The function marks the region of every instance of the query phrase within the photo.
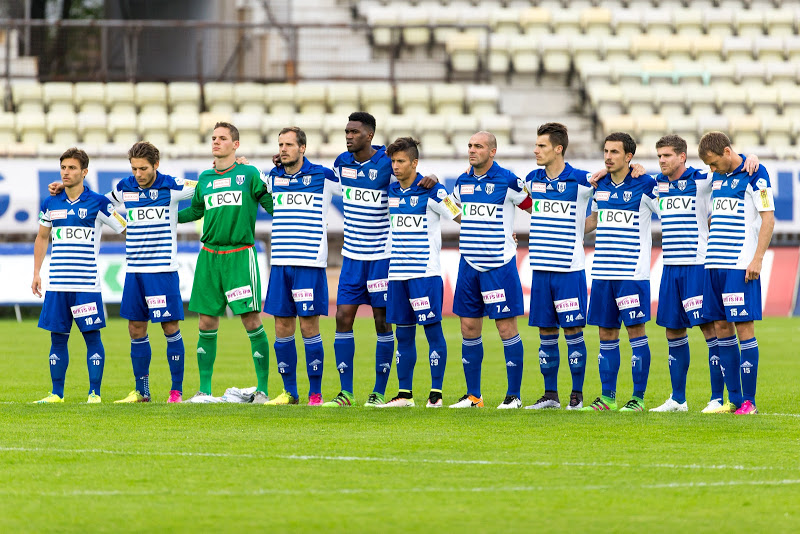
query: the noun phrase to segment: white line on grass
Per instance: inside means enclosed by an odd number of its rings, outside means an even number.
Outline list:
[[[556,467],[598,467],[644,469],[728,470],[741,471],[761,471],[777,469],[798,469],[794,466],[753,466],[718,464],[705,465],[695,464],[678,464],[662,463],[637,465],[628,463],[604,462],[560,462],[481,460],[430,459],[424,458],[378,457],[303,455],[269,455],[238,453],[225,453],[178,451],[136,451],[92,449],[35,448],[20,447],[0,447],[0,452],[93,454],[144,456],[205,457],[216,458],[250,458],[262,460],[276,459],[281,460],[311,461],[353,462],[402,463],[416,463],[454,465],[515,466]]]

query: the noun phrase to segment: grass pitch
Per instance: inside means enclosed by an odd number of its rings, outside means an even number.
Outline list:
[[[151,326],[151,387],[156,403],[113,405],[133,388],[126,322],[114,319],[102,333],[107,355],[101,405],[86,405],[87,375],[82,337],[73,329],[65,405],[29,405],[47,393],[49,336],[32,322],[0,322],[0,530],[4,532],[226,532],[258,529],[269,532],[641,532],[800,531],[800,409],[797,403],[798,359],[798,319],[771,319],[756,325],[761,357],[757,417],[698,414],[709,398],[707,351],[699,331],[690,332],[693,361],[689,371],[688,414],[497,411],[506,389],[502,347],[491,323],[486,321],[483,391],[487,407],[479,410],[430,410],[423,407],[430,383],[423,334],[418,330],[419,359],[414,382],[418,408],[385,410],[235,405],[166,405],[169,377],[161,329]],[[247,340],[239,320],[222,320],[213,393],[256,383]],[[363,402],[373,386],[375,333],[369,320],[356,323],[356,399]],[[653,360],[646,402],[648,408],[661,404],[670,392],[663,329],[648,324]],[[446,320],[445,331],[450,351],[444,393],[446,403],[456,401],[465,391],[457,320]],[[541,395],[543,388],[536,357],[538,333],[519,320],[527,355],[522,399],[529,405]],[[323,395],[329,399],[339,390],[333,355],[333,319],[322,321],[326,355]],[[193,348],[197,338],[197,319],[189,319],[182,329],[188,353],[184,393],[190,396],[199,386]],[[586,332],[589,361],[584,392],[587,403],[599,394],[596,328]],[[571,385],[561,337],[560,399],[566,402]],[[623,402],[631,393],[631,374],[623,363],[618,393]],[[272,354],[271,396],[282,390]],[[394,370],[387,394],[397,392]],[[300,364],[301,396],[307,384]],[[623,362],[631,348],[622,342]],[[264,321],[271,341],[273,322]]]

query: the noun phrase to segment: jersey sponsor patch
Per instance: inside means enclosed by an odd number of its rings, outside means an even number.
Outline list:
[[[307,207],[312,206],[315,196],[313,193],[293,193],[281,192],[273,195],[273,203],[275,208],[284,208]]]
[[[615,299],[616,301],[617,307],[620,311],[622,310],[639,307],[640,305],[640,299],[638,294],[634,294],[621,297]]]
[[[79,318],[98,314],[98,307],[96,302],[88,303],[69,307],[71,311],[73,318]]]
[[[689,312],[695,310],[701,309],[703,304],[703,296],[701,295],[690,297],[682,301],[682,304],[685,312]]]
[[[610,198],[610,192],[608,191],[598,191],[595,195],[595,201],[599,202],[604,201],[608,201]]]
[[[424,296],[419,298],[409,299],[411,306],[414,311],[419,311],[423,310],[430,309],[430,300],[428,296]]]
[[[341,169],[341,175],[343,178],[356,179],[357,177],[357,171],[355,168],[343,167]]]
[[[314,297],[314,292],[313,288],[307,288],[303,289],[292,289],[292,297],[295,302],[306,302],[313,301]]]
[[[228,187],[230,187],[231,183],[231,182],[230,178],[221,178],[219,179],[215,179],[213,182],[213,189]]]
[[[379,190],[351,187],[343,187],[343,198],[346,203],[357,205],[380,207],[382,203],[384,192]]]
[[[281,177],[277,177],[275,178],[274,179],[274,185],[277,186],[289,186],[290,184],[290,180],[289,178]]]
[[[631,228],[635,226],[636,219],[634,211],[609,209],[602,209],[598,211],[598,225],[610,227],[627,228]]]
[[[499,206],[495,204],[475,203],[465,202],[467,203],[462,204],[462,217],[466,220],[496,220],[499,210]]]
[[[442,200],[445,199],[448,195],[446,190],[444,189],[439,189],[436,194],[438,199]]]
[[[390,217],[391,226],[393,230],[405,231],[422,229],[424,226],[425,217],[422,215],[415,215],[393,214]]]
[[[54,228],[51,234],[53,243],[65,244],[69,243],[74,244],[89,244],[93,243],[94,233],[94,228],[65,226]]]
[[[573,203],[560,201],[542,199],[540,200],[533,200],[532,205],[532,215],[546,217],[567,219],[572,218],[571,211]]]
[[[373,280],[367,280],[367,288],[369,293],[383,292],[387,291],[388,287],[388,279],[377,279]]]
[[[723,293],[722,296],[723,305],[726,307],[735,306],[743,306],[745,303],[744,292],[740,293]]]
[[[140,195],[136,192],[123,192],[123,202],[133,202],[138,201]]]
[[[546,184],[542,183],[531,183],[531,192],[534,193],[546,193]]]
[[[470,195],[474,194],[475,188],[473,184],[466,184],[460,186],[460,195]]]
[[[773,208],[768,189],[762,189],[759,191],[761,203],[763,208]]]
[[[400,203],[400,199],[395,197],[393,198],[389,198],[388,200],[388,204],[389,208],[395,208],[399,207]]]
[[[569,298],[571,299],[566,299],[554,301],[555,312],[559,313],[572,311],[576,311],[580,309],[579,300],[578,298]]]
[[[212,193],[204,196],[205,209],[214,209],[223,206],[242,206],[242,191],[227,191],[225,192]]]
[[[739,199],[735,198],[722,197],[712,198],[712,211],[714,214],[725,215],[734,215],[738,213],[739,207]]]
[[[49,211],[49,216],[50,220],[65,219],[67,218],[67,212],[66,208],[61,210],[55,210]]]
[[[155,308],[165,308],[167,305],[166,295],[157,295],[155,296],[146,296],[145,298],[148,308],[152,309]]]
[[[712,190],[720,190],[722,186],[722,181],[720,180],[714,180],[712,184]]]
[[[443,201],[444,206],[448,209],[453,216],[454,217],[458,216],[461,213],[457,205],[449,195]]]
[[[226,292],[225,294],[228,302],[252,298],[253,294],[250,286],[241,286],[243,287],[236,288]]]
[[[669,186],[670,184],[661,182],[663,183],[658,183],[658,192],[660,193],[664,193],[669,192]]]
[[[506,301],[505,289],[497,289],[499,290],[485,291],[481,292],[484,304],[490,305],[493,304]]]
[[[176,180],[176,184],[180,185],[182,184],[184,188],[196,188],[198,181],[194,180],[179,178],[177,179]]]
[[[132,208],[127,210],[128,222],[133,223],[138,223],[167,222],[167,207],[149,207],[147,208]]]
[[[666,197],[658,199],[658,204],[659,212],[663,214],[691,213],[694,199],[690,197],[682,196],[676,196],[674,197]]]

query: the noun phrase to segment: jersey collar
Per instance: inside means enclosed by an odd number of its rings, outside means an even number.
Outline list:
[[[299,171],[291,175],[286,173],[285,166],[277,167],[276,175],[281,176],[294,177],[301,174],[307,174],[310,170],[312,163],[308,159],[303,156],[303,163]]]
[[[402,192],[407,192],[417,187],[420,181],[423,177],[420,172],[416,176],[409,187],[405,189],[400,186],[399,181],[395,183],[397,183],[398,189]]]
[[[499,172],[500,168],[496,161],[492,165],[482,177],[492,177],[496,176]],[[468,175],[478,178],[476,175],[473,167],[470,167]]]
[[[741,154],[738,155],[742,158],[742,163],[735,169],[731,172],[726,174],[727,177],[743,172],[744,172],[745,155]]]

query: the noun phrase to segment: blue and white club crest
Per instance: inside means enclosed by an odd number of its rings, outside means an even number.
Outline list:
[[[630,201],[632,197],[632,192],[628,191],[627,191],[623,193],[623,200],[626,202]]]
[[[410,203],[411,207],[415,207],[418,203],[418,197],[416,196],[412,196],[414,197],[410,197]]]
[[[153,200],[157,200],[158,198],[158,189],[154,190],[150,189],[148,193],[149,193],[149,197]]]
[[[732,179],[731,182],[731,188],[735,188],[734,189],[737,187],[739,180],[740,179]]]
[[[81,219],[85,219],[88,213],[86,208],[79,208],[78,213],[78,214]]]
[[[678,188],[682,191],[685,190],[685,189],[687,185],[687,181],[685,180],[678,180],[677,184]]]
[[[375,181],[377,179],[378,173],[377,169],[369,169],[369,178],[371,181]]]
[[[302,179],[304,186],[309,186],[311,182],[312,177],[310,176],[303,176]]]
[[[486,193],[490,195],[493,193],[495,186],[494,188],[494,184],[488,183],[487,185],[486,183],[485,189]]]
[[[559,193],[563,193],[565,191],[566,187],[566,183],[560,182],[557,185],[557,189]]]
[[[243,175],[237,175],[236,177],[236,181],[237,185],[241,185],[243,184],[245,180],[245,176]]]

